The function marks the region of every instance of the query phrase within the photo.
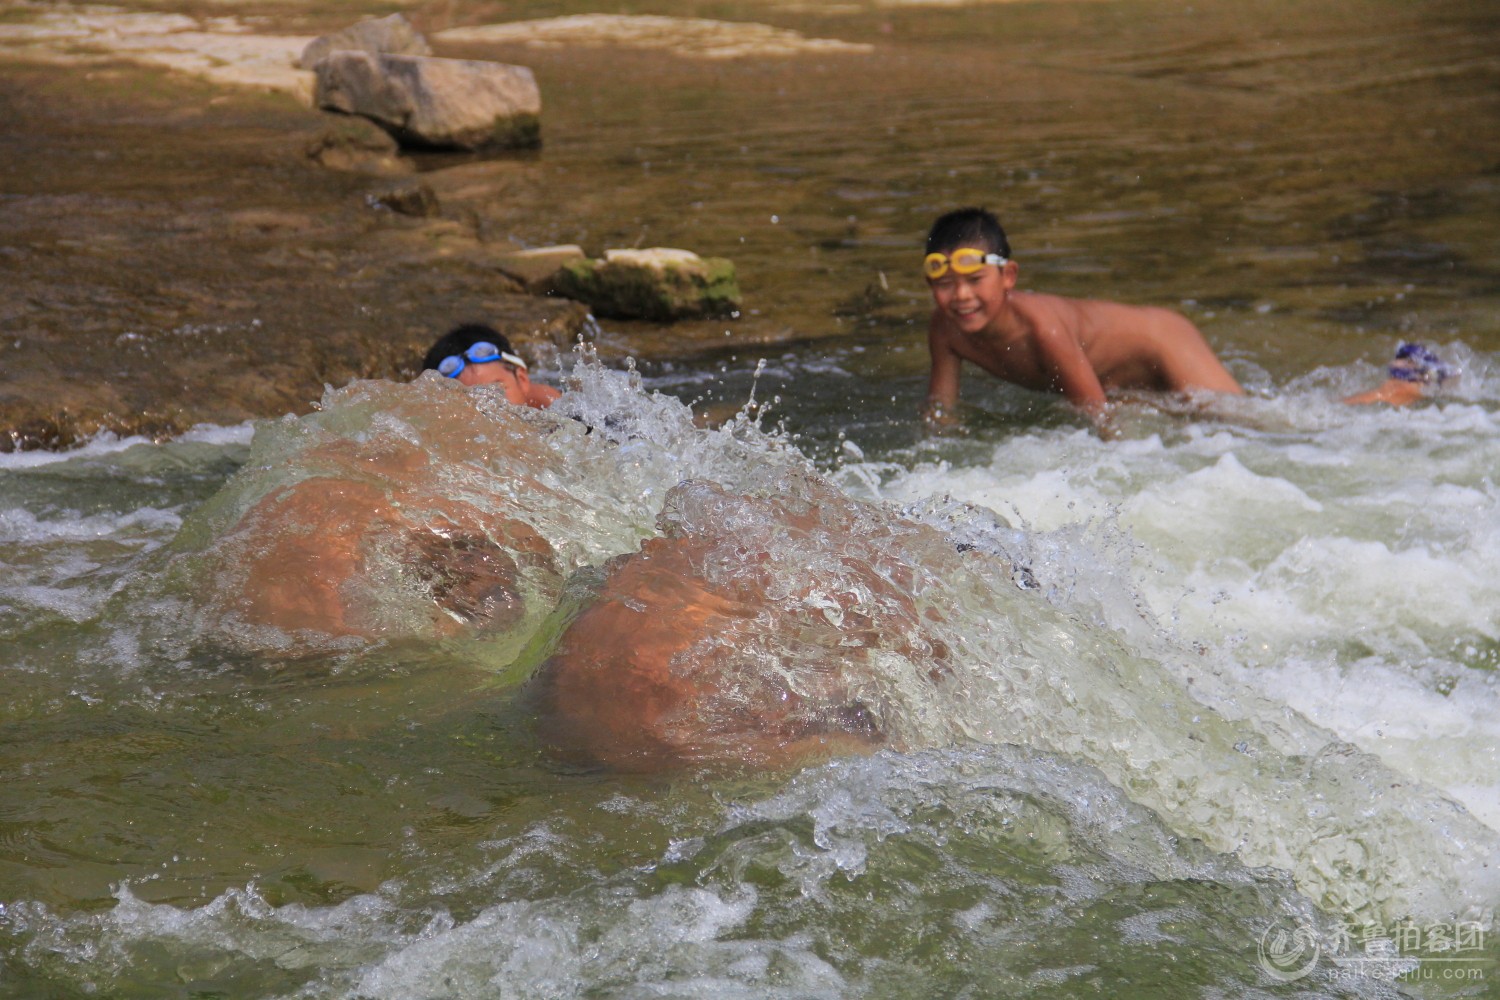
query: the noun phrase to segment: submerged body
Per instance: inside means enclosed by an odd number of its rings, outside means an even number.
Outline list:
[[[892,701],[901,689],[923,689],[942,684],[947,673],[948,644],[938,635],[943,617],[922,598],[921,575],[904,566],[879,544],[854,535],[853,504],[814,484],[811,496],[766,498],[731,494],[703,482],[677,486],[667,503],[691,512],[664,517],[663,536],[645,541],[640,550],[612,561],[597,595],[571,623],[532,683],[544,740],[564,755],[619,770],[648,770],[706,762],[771,765],[901,743],[901,727]],[[829,540],[840,539],[840,549],[830,554]]]
[[[364,481],[318,476],[266,497],[245,516],[233,540],[233,550],[242,556],[245,573],[241,591],[226,602],[241,622],[284,632],[314,632],[329,636],[374,639],[404,632],[442,636],[467,628],[503,628],[515,625],[524,612],[522,570],[557,576],[552,546],[524,522],[488,515],[469,505],[385,489]],[[380,594],[395,589],[413,599],[397,614]],[[423,609],[413,619],[412,604]]]
[[[250,647],[319,649],[332,640],[432,639],[472,631],[512,629],[531,611],[544,615],[560,593],[563,570],[557,551],[529,516],[527,494],[548,489],[541,481],[557,461],[541,432],[528,424],[528,408],[506,405],[497,389],[465,389],[453,380],[423,380],[413,384],[369,383],[342,391],[371,407],[370,425],[283,425],[291,438],[270,447],[285,451],[246,469],[218,499],[206,551],[186,554],[208,571],[207,603],[217,630]]]
[[[764,764],[877,746],[885,739],[866,707],[829,689],[845,664],[832,659],[819,669],[825,676],[790,676],[780,679],[744,659],[744,649],[777,623],[766,618],[769,605],[730,594],[705,582],[691,566],[704,549],[695,543],[653,539],[612,567],[601,593],[569,627],[536,681],[544,742],[565,756],[626,771],[643,771],[717,760]]]

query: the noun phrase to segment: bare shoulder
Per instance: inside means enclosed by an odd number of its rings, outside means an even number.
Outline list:
[[[1024,292],[1014,295],[1012,301],[1017,312],[1023,320],[1027,335],[1035,342],[1080,341],[1084,333],[1087,316],[1086,307],[1091,304],[1086,301],[1046,293]]]

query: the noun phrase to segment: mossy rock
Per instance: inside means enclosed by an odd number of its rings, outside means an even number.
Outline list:
[[[702,258],[688,251],[665,248],[638,250],[609,250],[603,259],[574,260],[563,265],[552,280],[553,292],[586,303],[600,317],[661,321],[733,316],[740,310],[741,298],[733,262],[722,258]]]

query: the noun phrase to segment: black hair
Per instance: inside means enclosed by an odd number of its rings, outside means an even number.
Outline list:
[[[1010,245],[1003,229],[994,215],[984,208],[969,207],[948,212],[937,219],[933,224],[926,239],[926,253],[946,252],[962,247],[970,247],[996,253],[1008,259],[1011,255]]]
[[[443,359],[453,355],[460,355],[475,343],[486,342],[491,343],[504,353],[515,353],[507,337],[488,325],[475,323],[458,325],[435,342],[424,357],[423,368],[436,370]]]

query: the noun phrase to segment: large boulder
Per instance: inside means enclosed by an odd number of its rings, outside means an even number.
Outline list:
[[[492,62],[381,54],[354,50],[334,50],[316,64],[316,103],[320,108],[366,117],[385,128],[404,146],[478,151],[539,146],[540,93],[530,68]]]
[[[335,50],[358,50],[376,53],[422,56],[431,55],[431,48],[427,41],[402,14],[396,13],[383,18],[368,19],[336,32],[316,38],[305,47],[296,65],[303,69],[313,70],[319,61]]]
[[[607,250],[603,259],[585,259],[566,262],[551,279],[551,289],[558,294],[587,303],[597,316],[662,321],[736,315],[742,303],[733,263],[724,258],[703,258],[690,251],[668,248]]]

